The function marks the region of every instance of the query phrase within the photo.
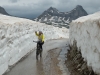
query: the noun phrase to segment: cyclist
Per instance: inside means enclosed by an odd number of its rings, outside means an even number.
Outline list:
[[[42,46],[44,43],[44,35],[42,31],[37,32],[36,30],[35,33],[38,38],[37,46],[40,45],[41,50],[43,50]]]

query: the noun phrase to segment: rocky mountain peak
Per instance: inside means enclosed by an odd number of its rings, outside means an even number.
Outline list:
[[[56,8],[52,7],[50,7],[49,10],[58,10]]]
[[[56,8],[51,7],[47,10],[54,10]]]
[[[47,12],[55,13],[59,11],[55,8],[54,7],[49,7],[51,8],[47,9],[46,13]]]
[[[4,8],[0,6],[0,14],[9,15],[5,10]]]
[[[78,11],[85,11],[81,5],[77,5],[75,9]]]
[[[68,25],[71,21],[76,19],[82,16],[84,16],[88,15],[86,11],[85,11],[81,5],[77,5],[74,9],[68,12],[59,12],[56,8],[52,7],[51,7],[45,11],[38,17],[35,19],[37,21],[48,24],[53,24],[55,26],[56,24],[56,26],[60,25],[58,26],[63,25]]]
[[[84,8],[80,5],[77,5],[76,8]]]

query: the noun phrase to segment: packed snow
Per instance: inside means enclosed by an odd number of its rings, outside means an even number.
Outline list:
[[[87,16],[81,17],[71,23],[70,28],[69,34],[71,35],[69,35],[70,41],[70,45],[72,45],[74,40],[78,41],[77,42],[77,47],[80,48],[81,48],[81,52],[83,57],[84,57],[87,62],[88,66],[92,67],[95,72],[99,74],[100,74],[100,12],[98,12]]]
[[[44,21],[47,21],[47,18],[45,17]]]
[[[29,52],[35,48],[36,47],[36,43],[33,43],[33,40],[37,40],[37,38],[34,33],[34,32],[39,30],[43,31],[43,32],[45,36],[45,41],[51,39],[66,38],[70,37],[69,36],[68,31],[69,33],[69,30],[65,28],[61,28],[55,27],[49,25],[43,24],[45,23],[40,23],[26,19],[21,18],[13,17],[2,15],[0,13],[0,75],[2,75],[6,70],[7,72],[8,67],[13,65],[17,62],[24,56]]]
[[[54,19],[54,17],[52,17],[48,20],[53,21]]]

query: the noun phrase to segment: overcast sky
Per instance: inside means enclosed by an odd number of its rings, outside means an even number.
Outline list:
[[[52,6],[53,7],[57,8],[59,11],[64,12],[62,11],[67,12],[75,8],[77,4],[78,5],[82,5],[85,10],[86,10],[88,14],[90,14],[100,11],[100,0],[0,0],[0,6],[4,7],[7,12],[12,15],[17,16],[30,18],[34,18],[40,15],[43,11],[48,9],[48,8]]]

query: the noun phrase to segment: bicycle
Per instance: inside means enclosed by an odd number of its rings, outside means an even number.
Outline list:
[[[36,54],[36,58],[38,61],[38,59],[39,54],[41,59],[42,55],[42,49],[41,49],[39,44],[37,44]],[[34,41],[32,42],[38,43],[40,41]]]

